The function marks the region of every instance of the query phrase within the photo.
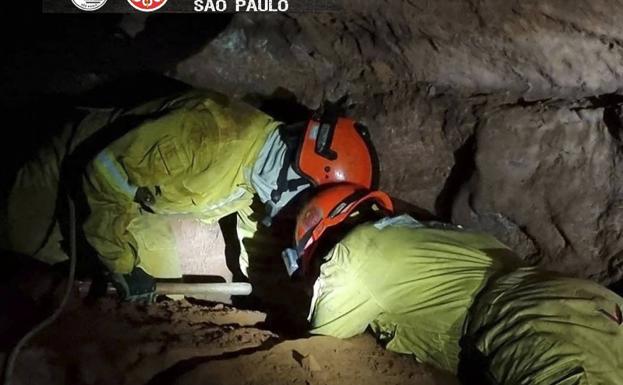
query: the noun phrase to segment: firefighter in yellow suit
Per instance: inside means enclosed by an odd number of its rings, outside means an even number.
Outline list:
[[[114,272],[129,273],[136,266],[157,278],[175,278],[181,275],[174,245],[168,226],[166,214],[190,214],[208,223],[250,206],[254,192],[249,180],[252,166],[269,135],[274,132],[279,123],[247,105],[229,100],[216,94],[191,93],[172,100],[155,102],[163,105],[143,106],[147,111],[167,111],[156,118],[146,120],[101,151],[86,168],[84,187],[91,213],[84,226],[85,235],[100,255],[107,267]]]
[[[585,280],[568,278],[524,265],[509,248],[491,236],[446,225],[421,223],[407,215],[389,217],[381,211],[366,210],[366,201],[391,213],[392,203],[388,196],[378,191],[368,192],[346,186],[334,186],[319,192],[301,211],[296,229],[297,253],[301,258],[303,271],[315,282],[310,312],[311,332],[346,339],[370,329],[389,350],[412,355],[419,361],[459,374],[465,384],[518,385],[615,385],[623,382],[623,298],[595,283]]]
[[[312,186],[344,179],[370,186],[369,172],[359,181],[357,171],[364,165],[371,167],[370,148],[353,121],[341,118],[326,126],[319,117],[297,132],[287,132],[281,123],[251,106],[214,92],[196,90],[149,102],[130,110],[93,111],[58,138],[52,148],[43,149],[38,158],[20,170],[9,204],[10,237],[13,249],[46,260],[58,261],[64,258],[57,225],[43,248],[37,248],[47,223],[53,220],[53,202],[57,192],[60,161],[98,134],[109,131],[121,122],[132,122],[121,134],[90,157],[82,173],[82,186],[90,212],[83,226],[85,236],[126,296],[149,294],[153,292],[150,277],[176,278],[181,276],[175,241],[169,228],[169,215],[189,215],[209,224],[229,214],[238,213],[238,236],[242,244],[240,262],[241,271],[247,275],[249,241],[255,237],[259,225],[250,207],[255,193],[266,206],[269,217],[273,217],[296,196]],[[318,147],[340,156],[326,164],[316,162],[315,151]]]

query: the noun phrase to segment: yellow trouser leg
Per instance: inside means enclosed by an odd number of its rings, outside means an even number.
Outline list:
[[[164,215],[148,214],[143,214],[132,221],[127,230],[134,236],[137,244],[138,266],[146,272],[156,278],[179,278],[182,276],[181,267],[177,251],[176,241],[173,233],[170,227],[170,218]]]

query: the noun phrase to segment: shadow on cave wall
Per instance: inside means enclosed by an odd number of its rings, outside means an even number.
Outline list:
[[[173,69],[176,63],[193,54],[227,27],[233,14],[198,15],[188,14],[142,16],[138,15],[90,14],[72,14],[44,15],[30,2],[21,2],[21,10],[14,15],[17,27],[4,48],[0,74],[2,92],[0,92],[0,111],[7,121],[18,123],[19,129],[12,129],[12,141],[2,141],[3,166],[19,163],[20,154],[28,155],[57,132],[58,122],[63,120],[71,107],[75,105],[95,107],[125,107],[184,88],[184,84],[159,75]],[[128,32],[127,24],[133,24],[134,31]]]
[[[85,92],[103,84],[125,77],[131,81],[131,75],[147,72],[164,73],[173,69],[176,63],[194,54],[205,44],[220,34],[231,22],[233,14],[196,15],[192,14],[152,15],[76,14],[42,15],[38,9],[24,9],[22,13],[14,15],[21,26],[7,42],[3,55],[2,74],[4,91],[0,95],[0,105],[15,106],[24,103],[31,103],[48,95],[64,98],[73,97],[80,100]],[[130,82],[126,82],[128,93],[123,96],[128,97],[142,91]]]

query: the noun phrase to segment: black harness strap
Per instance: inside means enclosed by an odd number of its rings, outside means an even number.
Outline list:
[[[288,171],[290,167],[296,160],[296,155],[298,151],[300,141],[300,137],[303,133],[305,122],[300,122],[287,126],[283,125],[278,128],[279,130],[280,137],[286,145],[286,150],[283,164],[279,172],[277,180],[277,187],[271,193],[271,200],[275,203],[279,201],[283,193],[287,191],[296,191],[297,188],[309,182],[303,178],[288,181]]]

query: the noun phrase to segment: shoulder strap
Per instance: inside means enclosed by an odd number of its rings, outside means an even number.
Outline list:
[[[286,149],[284,162],[279,172],[277,180],[277,188],[271,192],[271,199],[274,203],[281,199],[281,195],[286,191],[295,191],[299,187],[308,182],[303,178],[288,181],[287,175],[290,166],[296,161],[296,157],[300,143],[300,138],[303,133],[306,122],[301,122],[289,125],[283,125],[278,128],[281,140],[286,144]]]

